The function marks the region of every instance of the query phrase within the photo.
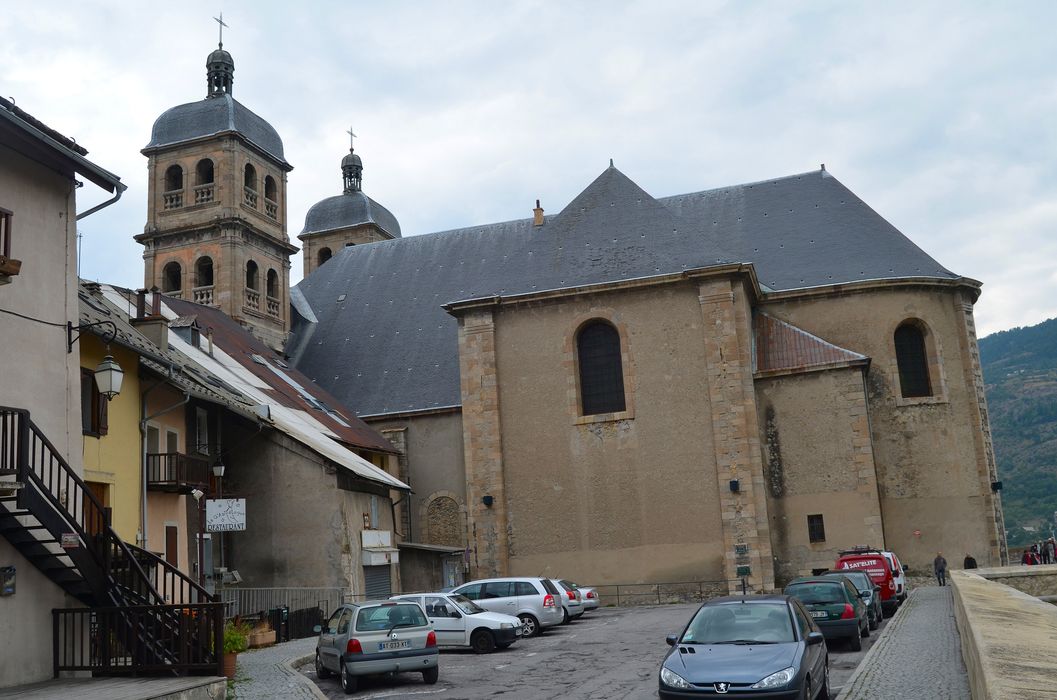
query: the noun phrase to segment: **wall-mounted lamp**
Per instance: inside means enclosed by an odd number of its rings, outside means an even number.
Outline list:
[[[733,479],[729,481],[729,488],[730,492],[734,493],[738,493],[740,490],[740,483],[738,479]]]
[[[486,495],[482,497],[482,502],[487,508],[491,508],[494,502],[494,497],[490,495]]]
[[[93,373],[98,391],[109,401],[120,393],[123,377],[123,371],[111,355],[107,354]],[[109,326],[110,330],[101,337],[107,346],[109,352],[109,344],[116,336],[117,328],[114,322],[106,320],[74,326],[71,322],[67,322],[68,340],[68,354],[72,352],[72,345],[78,339],[83,331],[96,326]],[[77,337],[73,336],[76,331]]]
[[[212,471],[215,477],[222,478],[224,474],[225,470],[225,466],[222,462],[218,462],[212,467]]]
[[[1003,486],[1002,481],[995,481],[991,483],[991,488],[992,492],[996,493],[1002,490]]]

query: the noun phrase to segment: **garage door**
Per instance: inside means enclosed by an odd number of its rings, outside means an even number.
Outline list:
[[[368,599],[386,599],[392,594],[391,587],[391,565],[383,565],[381,566],[364,566],[365,584],[365,591]]]

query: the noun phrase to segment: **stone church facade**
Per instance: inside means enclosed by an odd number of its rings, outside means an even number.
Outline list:
[[[456,557],[469,577],[544,573],[597,584],[705,581],[733,590],[743,577],[755,589],[771,589],[796,575],[831,566],[839,550],[861,544],[889,547],[921,571],[938,551],[974,554],[983,566],[1006,561],[1005,540],[972,310],[982,285],[943,268],[823,169],[756,183],[656,199],[611,164],[558,214],[547,216],[538,203],[530,218],[403,238],[396,216],[364,193],[364,163],[351,149],[341,162],[342,191],[310,208],[302,230],[305,280],[289,289],[290,255],[297,251],[286,234],[286,174],[291,170],[276,130],[232,97],[233,60],[222,48],[208,57],[208,96],[159,116],[147,148],[150,177],[147,225],[142,235],[147,287],[220,309],[261,338],[393,443],[400,453],[398,472],[414,491],[398,510],[397,539],[445,560],[445,575]]]
[[[402,437],[420,540],[462,529],[471,576],[548,573],[596,583],[711,581],[734,588],[744,575],[755,589],[770,589],[792,577],[831,566],[839,550],[861,544],[890,547],[921,571],[938,551],[971,553],[994,565],[1005,559],[1004,536],[972,311],[981,284],[945,270],[824,170],[724,189],[655,200],[612,165],[556,216],[534,218],[345,248],[297,286],[291,355],[299,367],[380,429]]]

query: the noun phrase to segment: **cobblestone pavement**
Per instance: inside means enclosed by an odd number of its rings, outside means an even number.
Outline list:
[[[287,666],[288,662],[313,653],[316,645],[316,636],[282,643],[262,649],[240,653],[237,660],[236,678],[233,687],[234,697],[256,700],[272,700],[304,698],[314,700],[320,697],[317,689],[301,675]]]
[[[431,687],[423,683],[420,674],[400,674],[387,678],[367,679],[363,690],[353,696],[345,696],[336,679],[319,680],[318,685],[327,698],[392,698],[436,695],[446,700],[474,700],[499,696],[507,698],[631,699],[656,698],[658,666],[669,649],[663,640],[667,634],[679,632],[697,608],[697,604],[617,609],[605,608],[592,612],[566,626],[550,629],[541,637],[519,641],[509,649],[486,655],[460,650],[445,650],[441,653],[439,682]],[[830,643],[831,682],[836,689],[849,677],[879,631],[875,631],[864,643],[864,651],[855,653],[839,642]],[[317,681],[312,664],[307,664],[300,671],[307,677]]]
[[[970,696],[967,671],[962,660],[960,640],[954,618],[951,587],[930,586],[914,589],[910,596],[890,622],[888,631],[865,660],[839,697],[843,700],[967,700]]]

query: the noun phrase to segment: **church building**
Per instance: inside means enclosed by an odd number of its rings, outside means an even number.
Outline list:
[[[302,240],[328,230],[326,259],[306,256],[306,278],[295,288],[290,359],[401,449],[413,492],[409,526],[412,540],[466,548],[469,576],[554,574],[595,584],[712,581],[718,591],[738,587],[742,576],[758,591],[833,564],[839,550],[861,544],[889,547],[921,571],[938,550],[974,553],[984,566],[1006,560],[1000,503],[973,317],[981,284],[943,268],[823,168],[772,180],[668,197],[653,197],[612,164],[556,215],[546,216],[538,203],[530,218],[403,238],[388,217],[371,218],[363,196],[339,212],[331,197],[310,210]],[[375,243],[353,236],[371,230]]]

